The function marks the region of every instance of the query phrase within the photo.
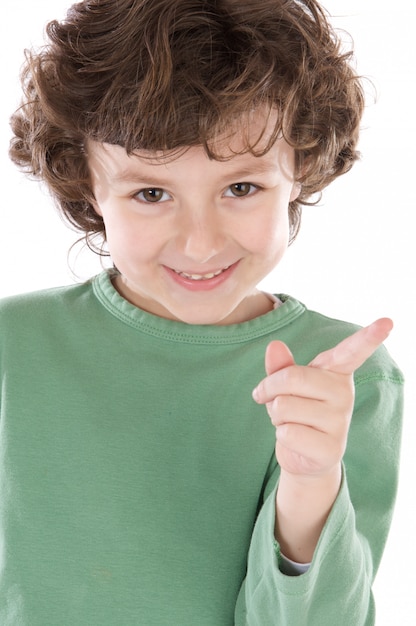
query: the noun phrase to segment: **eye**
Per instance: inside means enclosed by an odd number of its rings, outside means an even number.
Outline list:
[[[171,198],[167,192],[160,188],[146,188],[136,193],[134,197],[143,202],[150,203],[156,203],[165,201]]]
[[[227,190],[224,195],[228,197],[243,197],[251,195],[259,189],[256,185],[249,183],[243,182],[241,183],[236,183],[231,185]]]

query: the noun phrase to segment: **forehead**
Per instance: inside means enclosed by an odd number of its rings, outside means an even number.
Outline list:
[[[235,155],[251,151],[256,154],[264,153],[272,145],[279,135],[280,128],[279,124],[280,116],[277,109],[265,105],[243,113],[239,116],[225,120],[221,129],[215,127],[207,132],[208,139],[200,140],[206,142],[207,153],[211,156],[220,160],[225,160]],[[171,149],[164,150],[146,149],[146,145],[139,146],[135,149],[129,149],[129,153],[139,154],[150,157],[155,157],[165,160],[173,159],[191,147],[199,144],[197,143],[189,145],[183,144]],[[116,144],[122,146],[125,144]]]
[[[279,116],[277,110],[264,107],[262,108],[253,110],[246,113],[240,117],[229,121],[226,130],[216,134],[210,142],[209,147],[215,155],[225,159],[237,154],[240,154],[251,151],[256,154],[260,154],[265,153],[270,146],[275,142],[279,135],[278,131],[279,127]]]
[[[294,150],[280,137],[265,155],[256,156],[248,152],[240,154],[229,155],[223,160],[209,158],[203,146],[196,146],[186,149],[178,156],[166,158],[166,154],[143,151],[138,151],[130,155],[120,146],[90,142],[88,148],[88,159],[93,181],[104,180],[113,185],[120,185],[138,182],[161,186],[174,180],[181,181],[198,180],[207,184],[224,182],[249,180],[257,176],[273,177],[273,180],[284,178],[292,179],[294,174]]]
[[[129,155],[122,146],[96,142],[89,140],[87,144],[87,157],[94,170],[98,166],[112,169],[113,176],[119,180],[129,180],[131,170],[138,166],[148,170],[163,165],[165,170],[173,170],[180,166],[188,167],[193,166],[197,161],[203,165],[218,165],[218,170],[231,171],[238,169],[241,174],[263,173],[272,170],[292,170],[294,151],[281,136],[275,139],[277,123],[277,113],[260,110],[251,113],[230,123],[229,128],[211,141],[207,149],[203,146],[187,146],[171,151],[138,149]]]

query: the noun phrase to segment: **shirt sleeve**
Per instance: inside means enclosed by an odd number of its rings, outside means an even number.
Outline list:
[[[372,626],[375,622],[375,609],[372,586],[381,558],[389,530],[397,488],[402,414],[402,378],[400,372],[392,366],[382,369],[370,364],[355,380],[356,395],[347,448],[343,462],[343,472],[341,488],[322,532],[310,566],[304,574],[292,576],[286,573],[284,561],[274,537],[275,503],[279,471],[278,466],[268,482],[268,494],[259,513],[253,533],[248,558],[247,574],[238,598],[235,615],[235,626],[352,626]],[[381,354],[388,360],[384,347]]]

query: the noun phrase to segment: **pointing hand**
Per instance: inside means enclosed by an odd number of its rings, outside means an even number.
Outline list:
[[[353,374],[388,336],[393,326],[391,319],[382,318],[348,337],[333,348],[319,354],[306,366],[297,365],[288,347],[280,341],[273,341],[267,347],[265,359],[266,376],[253,391],[253,398],[260,404],[265,404],[272,422],[276,429],[276,457],[282,470],[297,476],[314,476],[329,473],[341,461],[345,451],[354,402],[354,389]]]

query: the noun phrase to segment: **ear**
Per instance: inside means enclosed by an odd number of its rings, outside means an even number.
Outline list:
[[[291,202],[297,199],[301,191],[302,187],[301,183],[297,182],[295,182],[292,187],[292,191],[291,192],[289,201]]]

